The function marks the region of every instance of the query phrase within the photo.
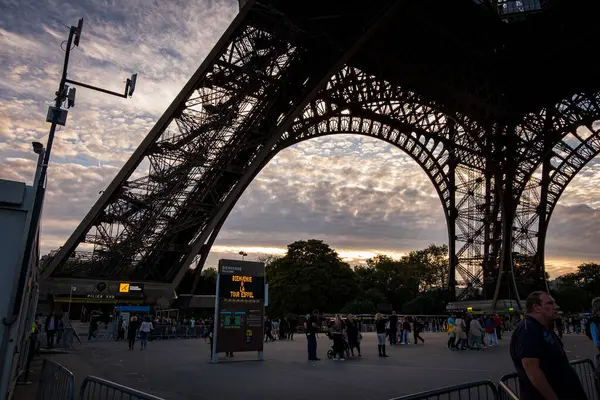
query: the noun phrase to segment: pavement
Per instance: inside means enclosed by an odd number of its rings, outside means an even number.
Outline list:
[[[446,347],[447,335],[443,333],[424,333],[426,344],[386,346],[389,358],[383,359],[377,356],[376,336],[366,332],[362,341],[363,356],[343,361],[328,360],[325,355],[331,343],[323,334],[318,341],[318,355],[322,361],[307,362],[306,339],[299,334],[294,341],[278,341],[265,344],[264,361],[256,361],[257,353],[236,353],[232,359],[223,357],[218,364],[211,364],[209,358],[209,344],[202,339],[181,339],[150,342],[146,350],[141,350],[128,351],[126,342],[104,341],[86,342],[71,354],[48,355],[75,373],[77,391],[86,375],[93,375],[144,391],[169,400],[200,399],[283,399],[290,400],[322,397],[369,400],[384,400],[403,395],[446,386],[484,379],[496,380],[502,375],[513,371],[508,349],[509,337],[505,336],[498,346],[480,351],[451,352]],[[585,335],[565,335],[564,341],[568,356],[572,359],[591,357],[596,349]]]

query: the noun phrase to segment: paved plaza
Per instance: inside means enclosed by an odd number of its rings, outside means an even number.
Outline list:
[[[407,345],[387,346],[389,358],[383,360],[377,356],[376,336],[368,332],[363,338],[363,357],[340,362],[328,360],[325,354],[331,343],[323,334],[318,341],[318,354],[322,361],[307,362],[306,341],[301,334],[293,341],[279,341],[265,344],[265,361],[257,362],[254,353],[240,353],[215,365],[209,363],[209,345],[202,339],[182,339],[150,342],[147,349],[131,351],[127,351],[127,342],[96,342],[86,343],[71,354],[56,355],[52,358],[75,372],[77,388],[86,375],[94,375],[172,400],[195,399],[285,399],[330,398],[386,400],[392,397],[464,382],[483,379],[497,379],[503,374],[513,371],[508,352],[508,337],[499,346],[481,351],[450,352],[445,346],[447,335],[442,333],[424,334],[426,345]],[[564,340],[570,359],[587,358],[595,351],[591,342],[583,335],[566,335]]]

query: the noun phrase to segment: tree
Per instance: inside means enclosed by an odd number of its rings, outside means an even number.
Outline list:
[[[552,292],[552,293],[560,307],[564,310],[574,312],[588,310],[592,299],[600,295],[600,265],[595,263],[585,263],[578,266],[576,271],[571,273],[565,274],[557,278],[559,285]]]
[[[407,255],[409,264],[414,265],[420,280],[420,289],[424,290],[428,290],[432,288],[443,287],[447,283],[449,269],[448,246],[432,244],[425,249],[411,252]]]
[[[358,298],[349,302],[339,311],[343,314],[370,314],[375,313],[376,309],[372,300],[367,299],[363,298]]]
[[[343,262],[335,251],[322,241],[313,239],[306,241],[298,241],[288,245],[288,250],[286,255],[273,261],[267,268],[266,272],[269,284],[269,315],[280,316],[290,313],[305,314],[313,309],[318,309],[325,312],[338,312],[350,301],[354,300],[360,292],[352,270],[348,264]]]

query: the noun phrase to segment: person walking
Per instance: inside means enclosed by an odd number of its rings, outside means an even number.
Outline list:
[[[418,340],[421,340],[423,344],[425,343],[424,339],[420,336],[420,332],[422,331],[424,326],[421,321],[417,318],[416,317],[413,324],[414,344],[418,344]]]
[[[134,350],[135,340],[136,342],[137,331],[139,327],[139,323],[136,316],[132,316],[129,322],[128,331],[128,336],[129,350]]]
[[[390,345],[395,345],[397,344],[398,334],[398,317],[395,311],[392,311],[392,315],[389,318],[389,333]]]
[[[145,321],[141,323],[140,330],[140,346],[141,346],[140,350],[144,350],[147,346],[147,341],[151,331],[154,329],[152,323],[148,317],[147,317]]]
[[[550,327],[553,320],[557,315],[558,306],[552,296],[542,291],[534,291],[526,298],[526,315],[518,324],[512,335],[510,345],[510,353],[514,366],[519,377],[520,389],[520,399],[525,400],[552,399],[586,400],[587,397],[576,371],[572,367],[564,350],[562,342]]]
[[[480,350],[480,346],[481,342],[480,341],[481,335],[484,330],[481,325],[478,319],[472,318],[470,323],[469,338],[469,345],[471,349]]]
[[[313,310],[312,315],[307,314],[305,323],[304,324],[307,339],[308,361],[317,361],[321,360],[317,357],[317,343],[316,336],[318,327],[317,322],[318,310]]]
[[[596,362],[596,373],[600,381],[600,297],[597,297],[592,300],[592,307],[591,318],[588,319],[585,329],[585,332],[589,339],[593,340],[596,350],[595,360]]]
[[[97,335],[98,328],[98,321],[97,319],[92,317],[92,318],[89,325],[88,332],[88,341],[92,339],[92,338],[95,339]]]
[[[386,336],[386,327],[387,321],[383,317],[381,313],[377,313],[375,316],[375,322],[377,335],[378,347],[379,357],[387,357],[385,348]]]
[[[345,361],[344,353],[345,353],[343,337],[344,326],[340,314],[337,314],[333,323],[330,329],[331,336],[333,341],[333,345],[335,354],[334,360],[341,361]]]
[[[354,356],[354,349],[357,348],[358,356],[361,357],[360,342],[361,334],[357,322],[352,314],[348,314],[346,324],[346,330],[348,337],[348,342],[349,346],[352,356]]]
[[[58,328],[58,317],[53,310],[50,315],[46,317],[45,323],[45,327],[47,343],[47,346],[50,350],[54,345],[54,339],[56,332]]]

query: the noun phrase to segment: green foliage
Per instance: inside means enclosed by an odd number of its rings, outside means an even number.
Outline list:
[[[441,288],[436,288],[422,293],[412,300],[406,303],[402,307],[402,313],[416,314],[431,315],[442,314],[446,312],[446,305],[451,299],[451,293]]]
[[[362,298],[358,298],[349,302],[342,308],[340,312],[344,314],[371,314],[376,312],[373,301],[368,299]]]
[[[360,291],[352,270],[348,264],[343,262],[335,251],[322,241],[313,239],[306,241],[298,241],[288,245],[288,251],[286,255],[270,263],[266,269],[267,280],[269,284],[269,315],[274,316],[282,316],[288,313],[304,314],[315,308],[325,312],[338,312],[348,302],[356,298]]]
[[[267,266],[267,280],[269,284],[269,315],[280,316],[290,312],[304,314],[315,308],[325,312],[334,313],[338,312],[358,314],[375,312],[377,304],[390,303],[395,310],[402,310],[403,305],[411,302],[416,309],[440,312],[445,310],[446,299],[435,290],[420,299],[419,294],[422,290],[437,288],[443,285],[447,278],[448,269],[447,246],[432,245],[423,250],[412,252],[397,261],[386,255],[380,255],[368,260],[365,265],[352,269],[340,259],[337,253],[326,244],[319,240],[297,241],[289,245],[287,255],[272,259]]]
[[[589,311],[591,300],[595,297],[600,296],[600,264],[592,263],[585,263],[578,266],[575,272],[566,274],[561,276],[557,279],[558,284],[552,293],[561,309],[572,312]]]

